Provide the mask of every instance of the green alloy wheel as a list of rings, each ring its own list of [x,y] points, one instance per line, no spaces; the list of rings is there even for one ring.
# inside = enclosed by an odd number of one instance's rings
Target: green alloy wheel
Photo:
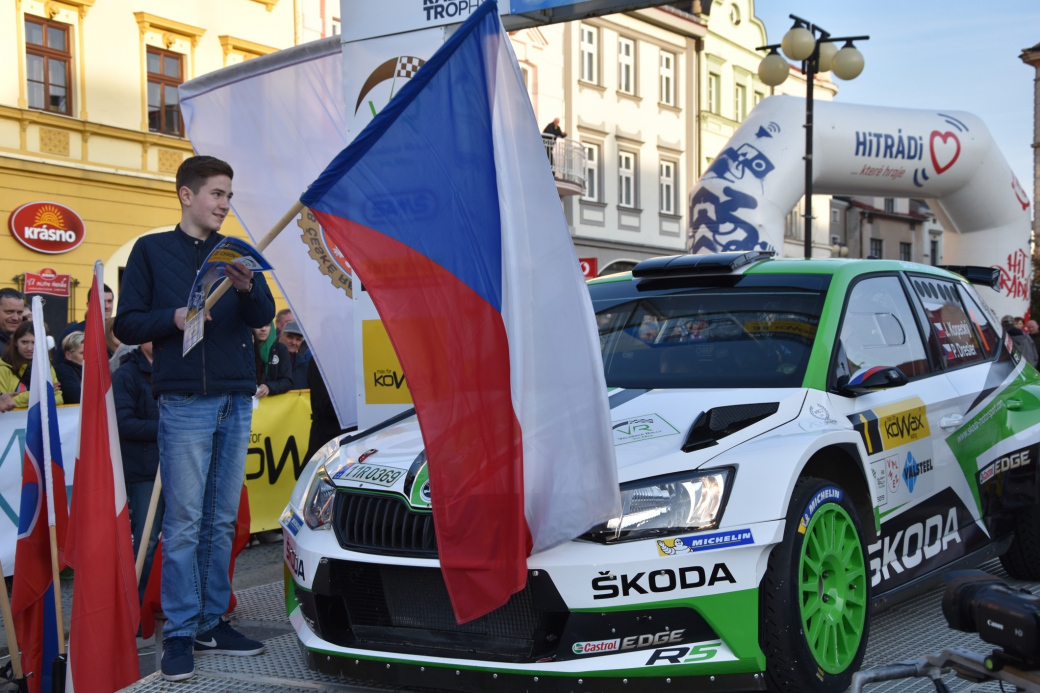
[[[869,627],[869,577],[866,570],[866,552],[863,534],[850,499],[840,486],[822,479],[802,478],[796,485],[788,513],[784,539],[772,552],[760,592],[761,608],[760,641],[767,658],[767,679],[772,690],[788,693],[807,691],[834,693],[847,689],[863,658]]]

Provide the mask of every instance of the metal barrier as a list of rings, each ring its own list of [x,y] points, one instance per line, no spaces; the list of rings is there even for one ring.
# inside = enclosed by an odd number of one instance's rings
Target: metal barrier
[[[572,139],[543,134],[542,139],[550,164],[554,179],[580,186],[584,193],[586,161],[584,148],[580,142]]]

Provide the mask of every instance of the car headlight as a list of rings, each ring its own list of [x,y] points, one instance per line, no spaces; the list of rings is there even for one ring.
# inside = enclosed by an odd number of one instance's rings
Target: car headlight
[[[601,543],[609,543],[634,540],[657,536],[673,535],[680,532],[702,530],[716,527],[719,521],[732,469],[716,469],[692,475],[688,474],[650,481],[641,481],[623,485],[621,491],[622,515],[592,529],[580,538]]]
[[[336,490],[323,464],[317,469],[303,506],[302,513],[307,526],[315,530],[326,530],[331,528],[334,501]]]

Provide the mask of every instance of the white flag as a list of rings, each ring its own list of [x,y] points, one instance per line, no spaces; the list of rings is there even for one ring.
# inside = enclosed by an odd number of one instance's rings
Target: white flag
[[[442,29],[429,30],[342,45],[339,35],[281,51],[208,74],[180,86],[180,97],[187,133],[197,153],[225,159],[235,170],[233,210],[254,242],[258,242],[332,160],[443,42]],[[327,238],[311,214],[303,212],[264,251],[275,267],[274,276],[320,366],[342,427],[357,424],[352,273],[341,252]],[[344,63],[351,65],[345,76]]]

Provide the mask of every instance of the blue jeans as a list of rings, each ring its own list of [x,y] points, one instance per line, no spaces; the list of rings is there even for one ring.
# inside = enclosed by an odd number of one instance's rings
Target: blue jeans
[[[167,620],[163,629],[163,638],[191,637],[215,627],[228,608],[231,592],[229,565],[251,427],[252,405],[250,394],[226,393],[217,395],[183,394],[162,394],[159,399],[160,418],[158,439],[165,511],[163,522],[162,607]]]
[[[144,529],[147,511],[151,498],[154,482],[136,482],[127,484],[127,491],[134,556],[136,560]],[[164,512],[164,503],[162,493],[160,496],[149,540],[144,564],[139,584],[139,600],[143,601],[143,597],[157,544]]]

